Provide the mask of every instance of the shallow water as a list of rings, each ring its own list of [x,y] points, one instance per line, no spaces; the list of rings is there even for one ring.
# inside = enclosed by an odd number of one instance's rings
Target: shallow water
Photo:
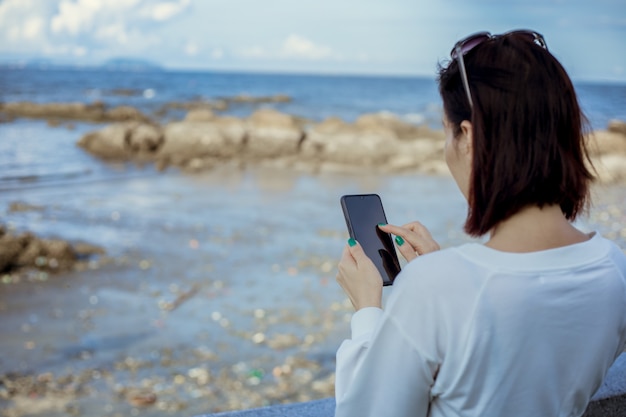
[[[304,357],[322,366],[316,375],[330,375],[334,366],[334,353],[349,331],[350,304],[334,281],[336,262],[347,237],[338,199],[345,193],[380,193],[390,223],[402,223],[417,219],[427,225],[443,247],[470,240],[461,233],[465,204],[451,178],[410,175],[374,176],[305,175],[261,168],[242,170],[226,168],[191,176],[170,171],[160,174],[149,168],[101,166],[109,173],[97,181],[39,184],[2,191],[0,210],[10,227],[74,241],[85,241],[105,247],[108,261],[94,262],[87,271],[33,278],[29,281],[2,285],[0,303],[3,319],[0,323],[0,374],[79,374],[85,371],[109,375],[88,380],[93,391],[76,399],[82,410],[106,409],[109,416],[132,409],[115,391],[160,377],[163,381],[149,385],[156,391],[177,386],[173,379],[200,365],[217,372],[225,367],[249,382],[257,372],[265,382],[273,378],[268,375],[288,357]],[[595,188],[597,202],[589,219],[579,222],[582,228],[607,234],[626,249],[626,189],[621,186]],[[225,408],[224,402],[209,401],[206,393],[181,389],[160,396],[185,401],[185,416]],[[9,212],[10,203],[20,201],[38,208],[29,211]],[[151,407],[140,415],[172,415]],[[243,398],[233,408],[258,405]]]
[[[421,220],[444,247],[470,241],[461,230],[466,211],[465,202],[451,178],[416,175],[307,175],[273,169],[225,167],[197,175],[183,175],[173,170],[161,174],[150,167],[103,163],[74,146],[81,134],[100,126],[81,123],[51,129],[45,122],[19,121],[0,125],[0,211],[3,223],[18,231],[29,230],[39,235],[92,243],[106,248],[107,256],[89,263],[85,270],[59,275],[32,273],[18,282],[0,277],[0,375],[83,375],[82,392],[66,401],[77,406],[84,415],[191,415],[205,412],[262,405],[266,401],[297,401],[331,395],[334,354],[342,339],[349,335],[350,304],[334,280],[336,263],[348,236],[338,200],[344,194],[376,192],[381,195],[390,224]],[[626,186],[595,187],[596,203],[589,218],[578,222],[584,230],[598,230],[626,249]],[[162,405],[143,409],[130,406],[122,392],[133,387],[145,387],[158,394]],[[301,394],[281,397],[280,372],[295,360],[293,376],[305,381],[296,386]],[[214,375],[206,386],[193,382],[199,366]],[[15,201],[32,207],[24,211],[10,210]],[[263,390],[275,382],[277,394],[270,397]],[[66,411],[47,410],[46,415],[67,415]],[[0,396],[0,407],[14,406]],[[316,381],[326,381],[317,392],[313,389]]]

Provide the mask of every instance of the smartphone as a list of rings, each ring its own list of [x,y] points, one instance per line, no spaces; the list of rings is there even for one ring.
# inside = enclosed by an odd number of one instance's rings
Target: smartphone
[[[400,271],[400,265],[391,235],[380,230],[378,224],[382,223],[387,224],[387,220],[385,215],[380,197],[376,194],[365,194],[363,195],[345,195],[341,197],[341,205],[349,232],[350,237],[358,241],[367,255],[374,263],[383,278],[383,285],[391,285]]]

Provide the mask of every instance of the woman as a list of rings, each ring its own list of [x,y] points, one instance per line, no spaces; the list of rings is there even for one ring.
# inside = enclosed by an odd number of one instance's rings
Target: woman
[[[425,227],[415,221],[404,226],[382,225],[381,230],[396,235],[399,251],[409,262],[396,279],[384,312],[381,308],[382,278],[357,242],[350,239],[339,264],[337,279],[357,310],[352,319],[352,339],[344,341],[337,353],[336,390],[336,416],[483,416],[581,416],[614,360],[624,350],[626,339],[626,257],[619,248],[596,233],[585,234],[570,224],[586,206],[592,175],[585,164],[588,160],[583,137],[582,118],[572,83],[560,63],[550,54],[542,36],[532,31],[516,31],[497,36],[481,32],[455,44],[451,62],[439,70],[439,89],[443,101],[446,163],[469,205],[465,229],[472,236],[489,235],[485,244],[472,243],[441,251]]]

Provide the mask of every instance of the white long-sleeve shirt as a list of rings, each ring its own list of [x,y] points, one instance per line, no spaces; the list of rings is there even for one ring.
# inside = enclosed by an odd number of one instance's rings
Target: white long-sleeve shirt
[[[538,252],[520,254],[500,252],[479,244],[468,244],[419,257],[408,264],[396,279],[384,311],[377,308],[364,308],[354,314],[351,321],[352,338],[343,342],[337,353],[336,378],[336,417],[403,417],[407,416],[455,417],[580,416],[611,365],[623,350],[626,340],[626,256],[618,247],[596,233],[590,240],[574,245]]]

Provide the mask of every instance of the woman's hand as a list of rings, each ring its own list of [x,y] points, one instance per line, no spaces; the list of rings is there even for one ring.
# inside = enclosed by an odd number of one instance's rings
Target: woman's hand
[[[359,243],[352,239],[350,239],[343,252],[342,257],[338,265],[338,273],[336,279],[339,284],[350,299],[354,307],[357,311],[365,307],[381,307],[383,280],[375,265],[365,253]]]
[[[401,237],[395,239],[399,250],[403,257],[408,261],[414,260],[417,256],[436,251],[440,249],[439,245],[432,237],[428,229],[419,222],[415,221],[404,225],[400,227],[392,225],[379,225],[378,227],[383,231]]]

